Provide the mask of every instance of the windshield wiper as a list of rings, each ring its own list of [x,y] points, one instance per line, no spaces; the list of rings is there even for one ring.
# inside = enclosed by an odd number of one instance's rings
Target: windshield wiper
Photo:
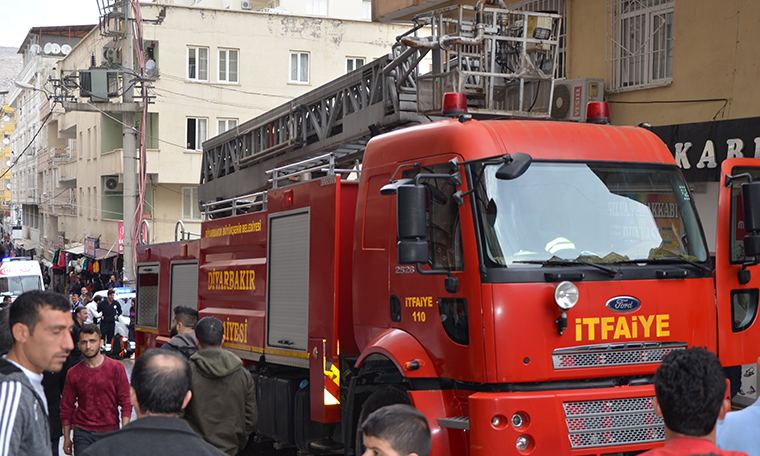
[[[687,264],[693,266],[702,270],[708,273],[713,273],[710,267],[706,265],[682,258],[674,257],[670,257],[668,258],[658,258],[640,259],[626,260],[615,262],[618,264],[634,264],[638,263],[649,264]]]
[[[557,265],[561,266],[568,265],[577,265],[579,264],[593,267],[601,270],[607,273],[613,279],[617,274],[617,270],[591,262],[575,259],[570,260],[568,259],[560,259],[555,257],[551,259],[542,261],[536,260],[523,260],[513,261],[513,263],[535,264],[548,265]]]

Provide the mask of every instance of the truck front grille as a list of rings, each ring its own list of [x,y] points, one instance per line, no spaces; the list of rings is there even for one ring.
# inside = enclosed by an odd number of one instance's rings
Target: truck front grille
[[[661,363],[663,357],[672,351],[687,348],[687,344],[683,342],[639,342],[635,343],[604,344],[555,349],[552,354],[553,369],[582,368]]]
[[[594,401],[564,402],[563,404],[571,448],[576,449],[664,441],[664,426],[662,418],[655,416],[652,397],[640,397],[638,398],[614,399]]]

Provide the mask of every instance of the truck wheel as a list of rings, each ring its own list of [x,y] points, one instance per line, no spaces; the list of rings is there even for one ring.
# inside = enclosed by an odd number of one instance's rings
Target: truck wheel
[[[360,428],[361,424],[374,411],[384,406],[398,404],[410,404],[410,400],[406,388],[400,385],[388,385],[371,393],[362,406],[355,434],[355,456],[361,456],[365,450],[363,443],[363,436]]]

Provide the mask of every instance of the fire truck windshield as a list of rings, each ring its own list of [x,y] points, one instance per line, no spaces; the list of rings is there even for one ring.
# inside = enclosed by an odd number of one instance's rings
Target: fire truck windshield
[[[651,164],[611,163],[566,163],[534,161],[522,176],[511,180],[499,180],[495,175],[499,165],[473,165],[479,222],[485,239],[484,246],[486,263],[492,267],[516,266],[533,268],[537,264],[561,264],[563,260],[603,264],[630,263],[634,260],[683,260],[689,262],[704,262],[707,258],[707,251],[692,201],[686,184],[675,167]]]

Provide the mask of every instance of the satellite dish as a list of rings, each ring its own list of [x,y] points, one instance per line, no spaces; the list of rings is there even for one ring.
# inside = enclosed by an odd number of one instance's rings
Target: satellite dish
[[[64,55],[68,55],[71,50],[72,49],[70,45],[66,44],[65,43],[62,47],[61,45],[61,51]]]
[[[3,137],[3,143],[4,145],[8,145],[10,142],[9,138],[5,137],[4,139]]]
[[[11,162],[9,159],[6,163],[6,166],[9,167],[13,164]]]
[[[3,121],[7,123],[8,122],[10,121],[10,117],[7,115],[6,115],[3,117]]]
[[[47,43],[44,45],[43,52],[46,54],[50,54],[52,53],[53,45],[52,43]]]
[[[6,188],[9,190],[11,190],[11,185],[10,183],[6,185]]]
[[[30,46],[30,52],[34,54],[39,54],[40,52],[40,47],[38,44],[34,44]]]
[[[51,47],[52,53],[55,54],[59,54],[61,50],[61,46],[59,44],[55,43],[53,43]]]

